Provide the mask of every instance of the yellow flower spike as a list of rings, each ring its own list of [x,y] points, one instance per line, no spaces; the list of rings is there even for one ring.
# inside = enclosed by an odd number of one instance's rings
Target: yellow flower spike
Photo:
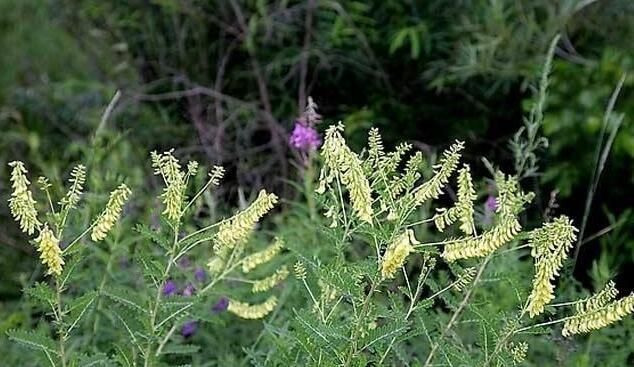
[[[433,218],[434,223],[439,232],[443,232],[445,228],[449,226],[455,222],[459,218],[460,214],[460,210],[456,207],[448,208],[437,208],[436,210],[437,212]]]
[[[260,265],[268,262],[276,256],[281,250],[284,246],[284,242],[281,238],[276,238],[273,244],[269,245],[268,247],[261,251],[252,254],[244,258],[242,265],[242,269],[244,273],[248,273],[255,268]]]
[[[71,172],[69,181],[70,187],[67,193],[60,203],[63,207],[70,208],[75,208],[78,203],[83,192],[83,186],[85,182],[86,174],[86,170],[85,166],[81,165],[76,165]],[[51,184],[46,183],[47,186]]]
[[[124,205],[131,193],[131,190],[124,184],[120,184],[116,189],[111,192],[108,202],[104,210],[97,219],[92,231],[91,238],[95,242],[103,240],[119,218],[121,214]]]
[[[161,197],[165,206],[163,213],[169,220],[174,221],[179,220],[182,213],[182,208],[185,198],[184,194],[185,188],[185,175],[181,170],[181,166],[179,162],[173,155],[173,150],[159,154],[153,151],[151,154],[152,164],[155,170],[155,175],[161,175],[166,185]],[[191,172],[197,170],[197,164],[192,165],[191,161],[188,168]]]
[[[278,198],[275,194],[268,194],[265,190],[261,190],[256,200],[246,209],[221,224],[214,240],[214,250],[218,256],[226,256],[230,250],[239,245],[243,244],[247,240],[255,226],[262,216],[271,210],[277,202]]]
[[[450,262],[460,259],[479,257],[485,257],[505,244],[514,239],[517,234],[521,231],[521,225],[517,218],[518,213],[523,210],[524,204],[530,201],[533,197],[533,193],[525,194],[520,190],[517,180],[513,177],[506,177],[501,173],[496,174],[496,183],[499,192],[497,213],[499,218],[497,224],[492,228],[477,237],[467,237],[446,245],[441,256]]]
[[[305,266],[301,261],[297,261],[294,265],[294,271],[295,277],[299,280],[305,280],[306,278],[306,270]]]
[[[61,275],[63,264],[64,266],[64,261],[62,257],[62,252],[59,246],[59,240],[54,236],[53,232],[49,229],[48,224],[45,223],[39,235],[35,240],[38,245],[37,251],[40,252],[40,259],[43,265],[47,266],[47,274],[57,276]]]
[[[27,171],[22,162],[18,161],[13,161],[8,164],[12,169],[10,180],[12,184],[13,191],[9,200],[9,207],[12,215],[19,224],[21,230],[28,235],[34,234],[35,229],[41,225],[37,218],[37,211],[35,207],[36,202],[33,198],[32,194],[28,187],[30,183],[26,176]]]
[[[576,239],[575,232],[578,230],[572,226],[572,221],[565,216],[561,216],[550,223],[544,224],[541,228],[531,231],[529,235],[529,245],[532,249],[531,254],[535,259],[536,274],[533,280],[533,288],[529,297],[528,311],[531,318],[540,314],[544,311],[544,307],[554,299],[554,286],[552,282],[561,268],[568,252]]]
[[[516,217],[504,218],[495,226],[478,237],[469,237],[446,245],[441,256],[446,260],[450,262],[460,259],[484,257],[510,241],[520,232],[521,226]]]
[[[462,169],[459,170],[458,177],[458,201],[456,205],[459,211],[459,218],[461,222],[460,228],[466,235],[472,235],[475,226],[473,217],[474,211],[473,203],[477,198],[470,172],[470,167],[465,164]]]
[[[215,256],[211,258],[207,265],[208,268],[211,274],[217,275],[218,274],[223,270],[225,266],[225,262],[222,258]]]
[[[274,287],[281,282],[287,278],[290,273],[286,266],[283,266],[273,274],[265,278],[258,280],[253,283],[252,292],[254,293],[263,292],[268,290]]]
[[[431,199],[437,199],[442,193],[442,187],[448,182],[449,178],[457,166],[461,156],[460,152],[464,149],[464,143],[460,141],[456,141],[450,148],[444,151],[440,160],[439,163],[434,166],[434,173],[431,179],[414,189],[413,196],[413,206],[416,207]]]
[[[357,154],[350,150],[340,132],[343,130],[343,126],[340,124],[330,126],[326,131],[324,144],[320,153],[324,159],[324,166],[320,174],[320,181],[317,193],[324,193],[326,185],[331,183],[338,176],[342,183],[348,190],[353,209],[358,218],[371,224],[373,215],[372,204],[371,189],[367,178],[364,173],[362,163]]]
[[[389,245],[385,253],[381,266],[381,272],[384,279],[393,279],[396,273],[405,262],[406,259],[409,254],[415,250],[412,244],[416,244],[420,243],[415,239],[413,230],[409,229],[400,235],[391,243]]]
[[[229,304],[227,310],[232,313],[241,318],[248,319],[260,319],[264,317],[274,310],[277,304],[277,297],[271,296],[264,302],[260,304],[251,304],[245,303],[230,299]]]
[[[628,315],[634,313],[634,293],[628,296],[612,302],[608,303],[614,296],[616,292],[613,283],[610,283],[602,292],[584,301],[577,309],[577,313],[565,322],[562,332],[563,337],[567,337],[572,335],[585,333],[602,328],[621,320]]]
[[[460,275],[456,281],[453,288],[458,292],[462,292],[473,280],[475,276],[477,271],[475,267],[465,268],[464,270]]]
[[[511,342],[508,347],[510,353],[515,363],[518,364],[522,363],[526,358],[528,350],[528,343],[524,342],[515,343]]]

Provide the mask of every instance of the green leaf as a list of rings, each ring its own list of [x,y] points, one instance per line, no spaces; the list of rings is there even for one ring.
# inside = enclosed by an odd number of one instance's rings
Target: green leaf
[[[55,303],[56,295],[52,288],[48,284],[40,282],[37,282],[31,287],[25,289],[26,295],[42,303],[48,307],[50,304]]]
[[[403,46],[404,41],[408,34],[408,28],[404,28],[400,30],[399,30],[393,38],[390,44],[389,51],[390,54],[393,54],[399,49]]]
[[[7,332],[9,339],[29,348],[33,349],[40,350],[49,355],[59,356],[59,353],[57,349],[56,344],[52,339],[46,336],[32,332],[29,332],[21,330],[11,330]]]
[[[185,354],[189,355],[200,352],[200,347],[196,345],[186,344],[175,344],[173,345],[169,345],[165,347],[161,353],[162,354]]]
[[[112,288],[103,289],[101,293],[115,302],[133,311],[141,313],[147,313],[146,309],[141,298],[126,289],[118,287],[110,287]]]
[[[88,356],[82,356],[78,365],[80,367],[90,367],[107,366],[111,366],[114,364],[107,355],[103,353],[99,353],[94,355]]]
[[[164,236],[159,232],[152,229],[145,225],[139,224],[135,226],[135,231],[150,239],[153,242],[157,244],[167,251],[169,251],[172,245],[171,241]]]
[[[420,41],[417,32],[415,28],[410,28],[408,34],[409,32],[410,44],[410,54],[412,59],[416,59],[419,57],[420,53]]]
[[[78,298],[74,299],[69,305],[68,310],[69,315],[69,319],[67,322],[69,326],[68,329],[69,334],[77,325],[88,309],[93,303],[96,298],[97,294],[95,291],[91,291]]]

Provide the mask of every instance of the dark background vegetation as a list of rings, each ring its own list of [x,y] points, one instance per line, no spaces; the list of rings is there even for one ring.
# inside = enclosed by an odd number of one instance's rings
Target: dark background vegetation
[[[480,159],[483,155],[510,172],[513,166],[508,141],[520,126],[532,99],[535,82],[551,39],[560,33],[541,133],[551,141],[548,149],[540,153],[540,176],[526,179],[523,185],[539,193],[535,210],[545,209],[553,191],[557,191],[557,212],[566,213],[580,224],[592,174],[603,112],[614,87],[625,72],[629,73],[615,108],[626,115],[614,143],[589,214],[584,244],[574,271],[575,278],[588,288],[613,276],[624,292],[634,289],[634,218],[632,192],[634,185],[634,78],[631,71],[634,60],[634,2],[627,0],[372,1],[150,0],[112,1],[70,0],[0,0],[0,196],[5,204],[8,191],[7,162],[17,159],[27,162],[30,169],[56,179],[65,179],[71,165],[83,161],[107,179],[93,184],[106,186],[120,175],[127,177],[132,186],[148,188],[140,194],[153,195],[158,189],[149,174],[148,151],[176,148],[179,156],[193,157],[205,165],[222,164],[229,170],[219,198],[233,207],[263,186],[291,201],[298,198],[291,183],[299,178],[297,153],[288,147],[288,134],[310,95],[318,103],[326,124],[342,120],[352,144],[360,147],[370,126],[379,126],[388,146],[407,140],[430,155],[456,139],[467,140],[467,157],[480,177],[487,174]],[[11,309],[36,262],[36,253],[17,231],[3,203],[0,207],[0,274],[0,314]],[[121,92],[108,119],[101,119],[117,90]],[[2,332],[14,325],[9,317],[0,326]]]

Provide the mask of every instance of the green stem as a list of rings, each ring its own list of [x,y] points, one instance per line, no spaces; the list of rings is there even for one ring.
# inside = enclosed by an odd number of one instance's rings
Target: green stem
[[[174,232],[174,237],[172,247],[169,253],[169,259],[160,281],[158,285],[153,306],[150,315],[150,327],[152,334],[156,333],[156,319],[161,298],[162,290],[161,285],[167,280],[174,261],[175,252],[179,242],[178,239],[178,233],[179,225],[178,223],[173,226]],[[147,343],[145,354],[144,366],[149,367],[152,354],[153,339],[149,339]]]
[[[62,319],[63,319],[62,302],[61,296],[62,290],[59,280],[56,278],[55,282],[56,284],[56,303],[54,313],[58,327],[59,346],[60,358],[63,367],[67,366],[65,351],[65,341],[67,337],[66,333],[63,328]]]
[[[357,352],[357,343],[359,328],[360,330],[359,320],[365,320],[367,315],[366,314],[369,304],[370,299],[380,283],[380,280],[374,279],[373,278],[371,287],[362,305],[361,310],[359,314],[355,319],[351,336],[351,344],[344,366],[350,366],[352,359]],[[377,276],[378,279],[382,279],[381,278]]]
[[[442,340],[447,334],[456,322],[460,314],[469,302],[470,298],[474,291],[478,282],[480,279],[486,267],[492,256],[492,253],[486,257],[484,261],[480,266],[471,286],[465,295],[462,301],[456,310],[448,323],[445,328],[440,335],[439,340]],[[439,342],[434,343],[430,352],[424,364],[424,367],[430,366],[434,355],[439,346]]]

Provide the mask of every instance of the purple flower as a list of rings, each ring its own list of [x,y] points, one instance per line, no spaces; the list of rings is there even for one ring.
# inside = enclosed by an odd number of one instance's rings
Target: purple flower
[[[177,286],[175,282],[171,280],[167,280],[163,286],[163,287],[162,291],[163,295],[168,296],[176,294],[177,290]]]
[[[490,212],[492,212],[496,211],[497,207],[497,201],[496,197],[492,196],[489,196],[486,201],[485,204],[485,209]]]
[[[183,289],[181,294],[186,297],[189,297],[195,294],[196,288],[190,283]]]
[[[194,272],[194,278],[199,282],[203,283],[206,281],[207,275],[205,270],[201,267],[197,267]]]
[[[225,297],[221,297],[219,301],[212,307],[212,311],[216,313],[219,313],[224,311],[228,308],[229,304],[229,299]]]
[[[192,320],[187,322],[183,325],[181,329],[181,333],[183,337],[188,338],[192,336],[196,333],[197,329],[197,322]]]
[[[289,139],[290,145],[298,150],[307,152],[316,150],[321,144],[321,140],[316,130],[312,127],[296,121],[294,128]]]

